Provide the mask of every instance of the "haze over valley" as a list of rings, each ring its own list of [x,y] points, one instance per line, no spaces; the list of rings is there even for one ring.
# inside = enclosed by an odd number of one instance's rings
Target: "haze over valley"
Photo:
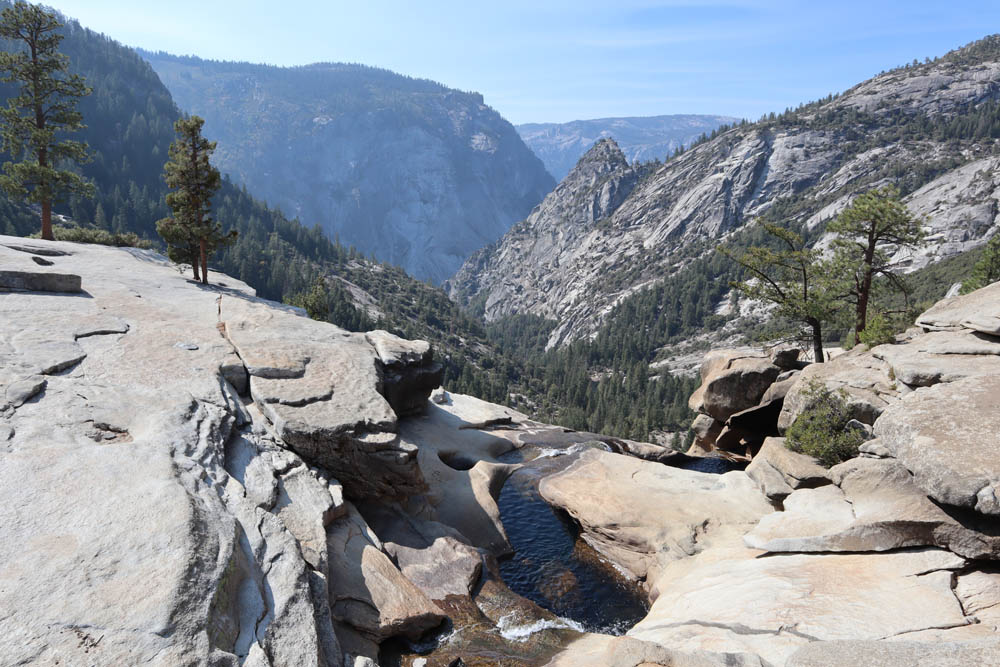
[[[995,3],[679,3],[675,2],[427,3],[119,3],[112,0],[56,0],[56,7],[0,0],[0,490],[0,665],[223,665],[231,667],[855,667],[1000,665],[1000,35],[982,32],[1000,19]]]

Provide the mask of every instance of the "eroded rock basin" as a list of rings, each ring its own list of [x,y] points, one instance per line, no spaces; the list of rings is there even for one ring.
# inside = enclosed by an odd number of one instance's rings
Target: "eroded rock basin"
[[[516,554],[500,563],[500,569],[504,582],[515,592],[557,615],[576,628],[589,632],[622,635],[647,613],[648,605],[640,590],[580,538],[578,526],[565,513],[550,506],[538,493],[538,484],[542,477],[565,467],[578,454],[579,444],[567,451],[529,447],[512,452],[504,458],[528,460],[527,464],[512,476],[502,489],[498,503],[503,523]]]
[[[550,446],[527,445],[498,457],[499,462],[520,465],[500,490],[498,501],[501,520],[515,554],[497,561],[491,559],[474,604],[460,603],[447,611],[454,622],[422,643],[394,641],[384,645],[379,664],[384,666],[523,665],[543,665],[568,645],[591,633],[622,637],[648,614],[649,602],[639,583],[594,550],[583,537],[579,525],[565,512],[548,504],[539,492],[539,483],[544,477],[566,469],[587,449],[609,450],[605,443],[591,442]],[[724,473],[740,466],[721,459],[706,458],[689,461],[678,466],[703,472]]]

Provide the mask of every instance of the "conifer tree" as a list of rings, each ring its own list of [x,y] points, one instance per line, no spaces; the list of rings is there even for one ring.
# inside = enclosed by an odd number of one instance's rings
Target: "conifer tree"
[[[87,145],[82,142],[57,138],[59,134],[83,128],[82,115],[76,109],[77,100],[91,93],[81,77],[68,72],[68,57],[57,51],[63,36],[57,32],[61,25],[55,14],[25,2],[17,2],[0,13],[0,37],[12,41],[19,49],[0,52],[0,80],[18,85],[20,94],[9,99],[7,107],[0,109],[3,151],[12,159],[3,165],[0,187],[11,196],[27,199],[41,206],[41,237],[47,240],[54,240],[51,221],[53,202],[71,194],[93,196],[93,186],[78,174],[65,168],[67,162],[83,162],[87,160]]]
[[[731,283],[731,286],[752,299],[770,302],[777,305],[777,314],[807,327],[806,336],[811,340],[816,362],[824,362],[822,325],[834,316],[837,306],[830,292],[830,284],[827,278],[828,266],[820,260],[820,251],[808,248],[801,236],[792,231],[773,224],[763,224],[765,230],[779,242],[779,249],[759,246],[749,248],[741,255],[736,255],[724,247],[721,252],[741,265],[750,275],[752,279]]]
[[[833,244],[834,254],[832,273],[834,277],[843,281],[844,296],[855,305],[855,345],[861,342],[860,336],[866,326],[874,278],[883,277],[889,286],[905,293],[906,287],[888,249],[913,248],[923,241],[922,220],[912,215],[901,201],[899,190],[890,185],[861,195],[827,227],[827,231],[836,234]]]
[[[178,136],[169,148],[168,160],[164,167],[164,179],[171,192],[165,196],[174,216],[157,221],[157,230],[168,244],[168,252],[174,261],[185,261],[191,263],[195,280],[199,279],[199,264],[201,271],[200,281],[206,285],[208,281],[207,259],[216,250],[236,239],[236,231],[225,233],[211,215],[212,197],[221,186],[220,172],[209,161],[217,143],[206,140],[201,133],[204,120],[197,116],[179,119],[174,125]]]

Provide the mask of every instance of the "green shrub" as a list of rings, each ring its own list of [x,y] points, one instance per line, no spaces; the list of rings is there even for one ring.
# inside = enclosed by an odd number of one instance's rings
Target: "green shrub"
[[[859,336],[860,342],[864,344],[869,349],[878,345],[892,343],[895,341],[895,331],[893,325],[882,313],[877,313],[868,318],[864,329],[860,332]]]
[[[846,427],[851,418],[843,389],[835,393],[822,384],[811,382],[805,393],[807,407],[787,430],[785,444],[792,451],[814,457],[824,466],[829,467],[858,456],[859,446],[866,440],[861,430]]]
[[[150,241],[143,239],[133,232],[123,233],[114,233],[98,228],[72,227],[55,226],[53,232],[56,240],[61,241],[96,244],[117,247],[132,247],[144,249],[149,249],[154,247]]]

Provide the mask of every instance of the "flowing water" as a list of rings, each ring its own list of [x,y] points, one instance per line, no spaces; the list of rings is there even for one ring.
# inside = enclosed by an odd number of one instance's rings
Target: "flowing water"
[[[542,664],[583,631],[622,636],[648,613],[648,603],[638,585],[595,552],[579,535],[579,528],[565,512],[551,507],[537,491],[542,478],[565,468],[589,447],[606,447],[598,442],[558,447],[526,446],[499,457],[500,462],[523,464],[503,485],[498,501],[501,520],[515,554],[491,566],[474,602],[448,611],[456,621],[423,645],[395,640],[384,645],[380,662],[383,666],[425,664],[429,667],[463,664],[472,667],[491,665],[524,666]],[[724,473],[744,466],[721,459],[691,459],[678,467],[708,473]]]
[[[621,636],[649,611],[645,598],[637,586],[602,558],[579,537],[579,529],[565,513],[550,506],[538,493],[538,484],[541,478],[565,466],[577,452],[553,456],[553,450],[529,451],[519,450],[507,458],[536,456],[506,482],[498,500],[501,519],[516,554],[500,562],[500,570],[504,583],[515,592],[558,616],[576,623],[587,631]]]

